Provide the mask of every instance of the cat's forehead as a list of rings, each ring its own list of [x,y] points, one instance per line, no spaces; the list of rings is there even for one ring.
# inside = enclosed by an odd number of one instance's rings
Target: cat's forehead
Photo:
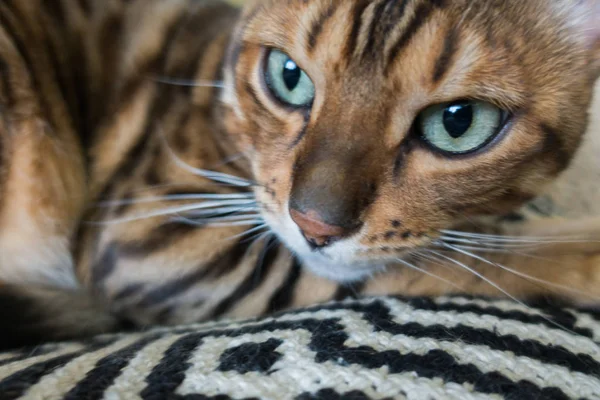
[[[563,60],[584,58],[582,48],[577,45],[577,31],[573,36],[569,23],[577,19],[570,16],[588,10],[580,4],[592,4],[597,0],[526,0],[299,0],[275,1],[267,0],[247,9],[243,39],[248,44],[277,48],[287,53],[318,81],[320,73],[346,80],[353,74],[359,79],[369,75],[372,85],[389,85],[391,80],[401,80],[404,87],[425,82],[427,86],[453,78],[448,85],[464,88],[465,81],[481,84],[493,80],[497,86],[480,91],[498,94],[501,102],[504,94],[520,97],[524,80],[536,81],[547,72],[547,81],[553,83],[555,73],[539,69],[552,64],[555,71],[568,70]],[[329,83],[340,79],[328,79]]]
[[[327,43],[330,51],[336,48],[330,43],[342,36],[346,44],[343,49],[348,57],[365,51],[384,50],[391,51],[394,44],[401,47],[418,33],[438,27],[456,26],[462,30],[472,29],[487,36],[489,40],[520,34],[531,35],[542,32],[559,33],[557,25],[569,20],[576,21],[577,8],[581,14],[598,7],[595,0],[526,0],[347,0],[264,0],[252,3],[247,10],[247,38],[280,48],[292,48],[297,45],[312,51],[321,42]]]
[[[488,93],[495,93],[492,100],[510,108],[521,106],[524,98],[521,72],[510,68],[511,64],[526,62],[516,58],[530,50],[525,48],[526,39],[513,34],[518,27],[528,31],[528,39],[535,39],[534,25],[524,23],[520,16],[531,14],[523,11],[528,7],[544,9],[549,3],[544,0],[531,0],[526,8],[520,0],[487,1],[445,0],[358,0],[346,1],[314,0],[302,1],[290,0],[265,3],[249,13],[245,39],[253,44],[277,48],[287,53],[304,68],[317,83],[342,86],[356,91],[365,86],[364,94],[378,94],[382,87],[389,88],[391,84],[397,84],[411,101],[418,101],[417,93],[427,91],[429,96],[425,102],[469,95],[486,99]],[[441,92],[439,99],[432,99],[429,95],[438,85]],[[485,76],[497,76],[503,79],[481,79]],[[371,77],[367,83],[363,76]]]

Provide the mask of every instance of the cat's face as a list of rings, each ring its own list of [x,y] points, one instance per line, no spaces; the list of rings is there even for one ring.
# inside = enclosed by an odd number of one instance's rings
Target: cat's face
[[[224,96],[227,130],[251,163],[264,218],[281,239],[317,273],[336,280],[356,280],[398,258],[414,247],[428,244],[440,231],[475,215],[505,213],[538,194],[546,184],[567,166],[585,130],[592,86],[598,70],[598,6],[596,1],[546,0],[373,0],[282,0],[262,2],[248,8],[231,49]]]

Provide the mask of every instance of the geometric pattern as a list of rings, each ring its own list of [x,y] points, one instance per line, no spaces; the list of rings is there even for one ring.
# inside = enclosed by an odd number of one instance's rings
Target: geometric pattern
[[[153,329],[142,333],[100,336],[87,341],[47,345],[0,354],[0,400],[19,399],[171,399],[175,400],[292,399],[600,399],[600,314],[591,311],[562,308],[532,308],[509,301],[461,297],[423,298],[401,298],[384,297],[342,301],[252,320],[211,323],[172,328]]]

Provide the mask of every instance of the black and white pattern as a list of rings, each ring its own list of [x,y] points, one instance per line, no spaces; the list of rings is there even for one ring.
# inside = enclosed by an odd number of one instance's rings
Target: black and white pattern
[[[500,399],[600,399],[600,315],[571,309],[533,309],[507,301],[489,301],[459,297],[433,299],[407,299],[381,298],[346,301],[244,322],[217,323],[151,331],[139,334],[99,337],[87,342],[43,346],[0,355],[0,400],[17,399],[180,399],[190,400],[219,399]]]

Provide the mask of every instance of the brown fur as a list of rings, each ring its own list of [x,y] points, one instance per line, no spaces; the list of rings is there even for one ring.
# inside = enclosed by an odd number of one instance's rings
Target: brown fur
[[[469,1],[424,0],[398,1],[252,1],[242,13],[217,1],[167,0],[104,0],[72,1],[12,0],[0,4],[0,100],[2,104],[0,131],[0,279],[12,286],[82,286],[112,313],[140,324],[171,324],[215,318],[251,316],[357,294],[441,295],[455,292],[486,295],[511,295],[523,299],[555,293],[579,304],[598,304],[600,297],[600,244],[600,222],[556,219],[515,224],[497,221],[543,193],[568,166],[585,135],[595,79],[600,71],[600,13],[594,0]],[[496,141],[476,154],[449,158],[427,148],[413,133],[414,118],[427,106],[463,98],[483,99],[511,113],[511,121]],[[254,192],[262,216],[283,242],[283,246],[264,235],[253,241],[241,236],[249,226],[200,227],[173,221],[173,214],[137,219],[140,215],[169,207],[193,204],[189,200],[136,202],[157,195],[240,194]],[[269,46],[284,50],[308,73],[318,91],[310,110],[291,110],[276,103],[266,89],[261,71]],[[546,244],[524,254],[507,249],[500,253],[480,254],[488,261],[434,247],[444,229],[522,236],[577,235],[588,242]],[[324,222],[345,228],[347,236],[326,249],[310,252],[289,216],[289,206],[304,212],[314,211]],[[224,186],[194,173],[183,165],[247,178],[252,187]],[[224,89],[161,83],[161,79],[224,83]],[[423,248],[438,252],[429,258],[410,254]],[[87,334],[114,328],[114,318],[109,323],[82,333]],[[461,267],[461,263],[483,275],[483,280]],[[40,297],[24,290],[24,295],[38,303]]]

